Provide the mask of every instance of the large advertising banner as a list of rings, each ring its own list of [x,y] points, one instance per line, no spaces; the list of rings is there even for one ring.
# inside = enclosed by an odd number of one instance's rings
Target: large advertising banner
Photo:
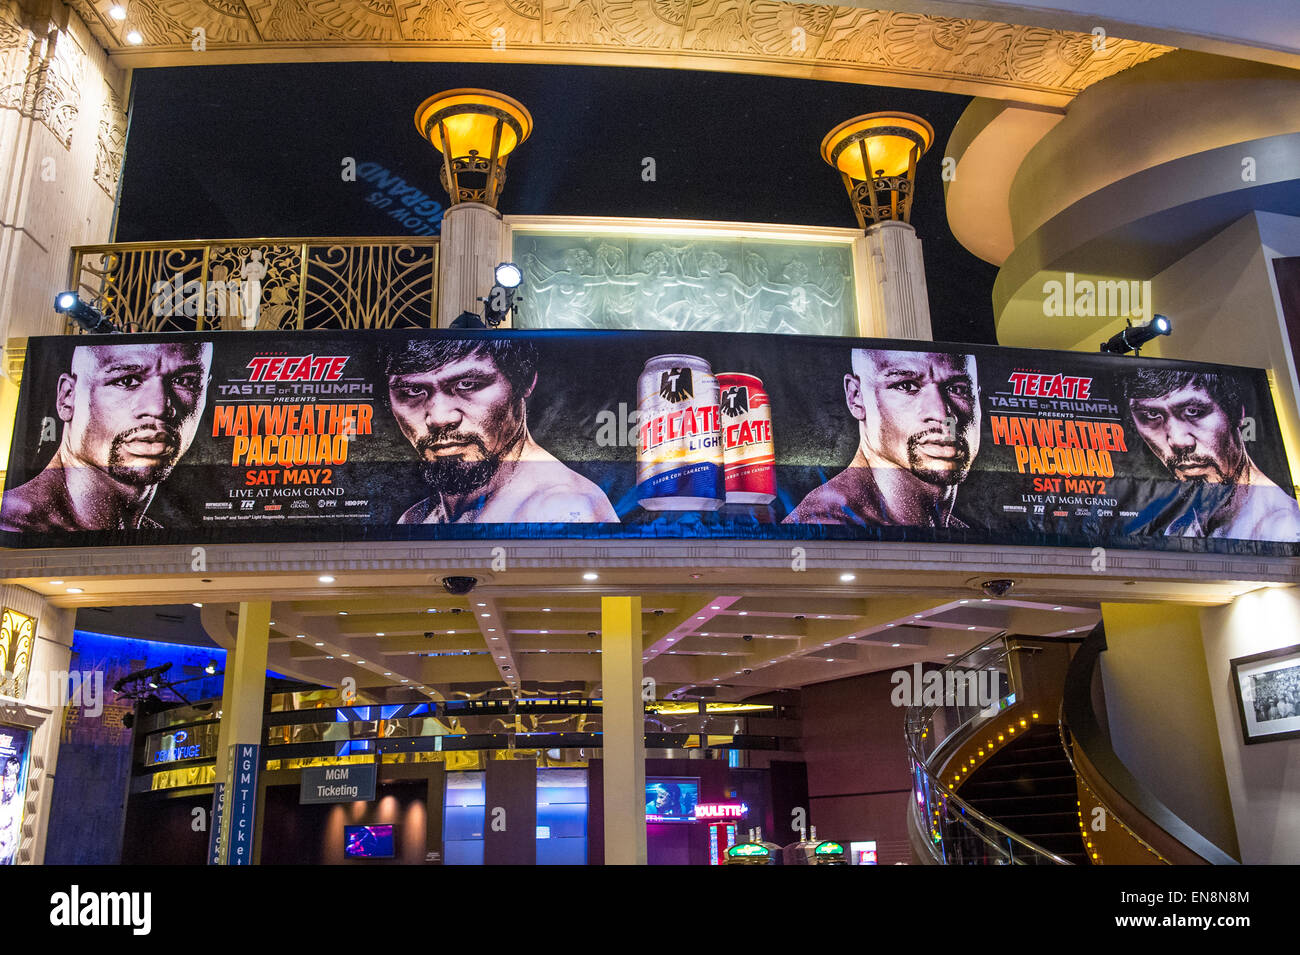
[[[588,537],[888,540],[1129,547],[1290,555],[1300,539],[1300,518],[1265,374],[1259,370],[1105,355],[933,343],[747,334],[470,330],[313,332],[51,337],[30,340],[0,519],[1,543],[16,546],[220,542]]]

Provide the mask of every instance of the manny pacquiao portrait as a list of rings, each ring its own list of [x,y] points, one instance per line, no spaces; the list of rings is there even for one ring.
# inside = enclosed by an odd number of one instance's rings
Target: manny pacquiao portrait
[[[1247,540],[1294,542],[1300,540],[1300,507],[1294,499],[1268,478],[1250,458],[1242,432],[1247,413],[1242,389],[1232,377],[1214,373],[1167,369],[1139,369],[1124,382],[1127,409],[1137,433],[1178,483],[1174,491],[1146,504],[1133,525],[1138,532],[1168,536],[1217,537]]]
[[[527,403],[537,384],[535,345],[524,340],[439,338],[430,340],[412,340],[385,352],[382,357],[390,406],[401,431],[418,454],[422,477],[432,493],[408,508],[398,520],[398,524],[443,523],[618,522],[617,514],[600,488],[559,461],[532,438],[527,424]]]
[[[849,411],[858,423],[859,446],[848,467],[808,494],[784,523],[960,527],[968,526],[953,515],[958,486],[966,479],[979,448],[981,415],[974,355],[854,349],[851,355],[852,372],[843,378],[844,392]]]
[[[75,347],[69,369],[58,378],[55,408],[63,427],[58,447],[46,467],[30,481],[5,493],[0,511],[0,528],[9,531],[43,532],[154,528],[163,526],[145,516],[159,485],[169,476],[194,439],[204,409],[210,377],[212,349],[211,343],[122,344]]]

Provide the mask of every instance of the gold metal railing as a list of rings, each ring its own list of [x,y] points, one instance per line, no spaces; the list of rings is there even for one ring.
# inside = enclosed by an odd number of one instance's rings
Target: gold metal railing
[[[257,238],[109,244],[73,247],[69,286],[127,333],[214,330],[342,329],[436,327],[437,303],[438,245],[437,238],[391,237],[316,238]],[[70,321],[68,333],[79,331]]]

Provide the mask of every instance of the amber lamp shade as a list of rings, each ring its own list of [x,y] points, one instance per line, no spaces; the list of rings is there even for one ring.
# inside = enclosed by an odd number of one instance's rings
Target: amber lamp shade
[[[533,118],[527,109],[516,100],[503,94],[481,89],[455,89],[433,95],[420,104],[415,113],[417,131],[441,153],[441,179],[453,202],[480,202],[495,207],[505,179],[506,158],[533,132]]]
[[[860,225],[887,220],[907,221],[910,215],[916,164],[934,141],[934,128],[921,117],[906,113],[888,111],[862,115],[841,123],[829,132],[821,143],[821,157],[840,172],[852,200]]]

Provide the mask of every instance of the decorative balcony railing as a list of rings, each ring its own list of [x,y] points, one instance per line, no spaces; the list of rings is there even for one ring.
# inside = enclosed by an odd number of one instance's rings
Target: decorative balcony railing
[[[127,333],[214,330],[338,329],[436,327],[438,254],[437,239],[404,237],[230,239],[82,246],[72,248],[70,287]],[[70,322],[68,334],[79,330]]]

